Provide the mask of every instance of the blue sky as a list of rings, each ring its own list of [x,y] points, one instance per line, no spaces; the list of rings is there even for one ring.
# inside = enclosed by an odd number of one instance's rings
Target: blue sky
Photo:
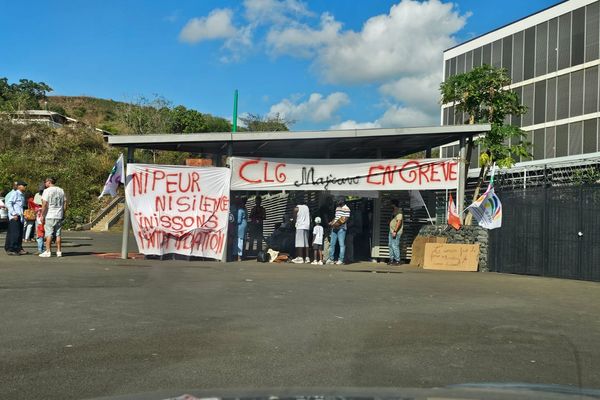
[[[0,76],[13,81],[23,78],[47,82],[59,95],[84,95],[130,101],[138,96],[162,95],[172,102],[231,119],[233,90],[240,91],[239,112],[266,115],[276,113],[295,121],[294,130],[438,124],[439,120],[436,92],[441,77],[443,49],[557,3],[543,0],[458,0],[452,3],[436,1],[346,0],[312,1],[291,0],[197,1],[135,1],[131,0],[76,1],[3,2],[3,22],[0,26]]]

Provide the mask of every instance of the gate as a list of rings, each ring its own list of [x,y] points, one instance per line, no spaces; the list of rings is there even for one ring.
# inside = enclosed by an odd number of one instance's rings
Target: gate
[[[552,277],[600,281],[600,184],[563,187],[543,187],[497,192],[503,204],[503,221],[502,228],[490,231],[490,270],[497,272],[536,275]]]

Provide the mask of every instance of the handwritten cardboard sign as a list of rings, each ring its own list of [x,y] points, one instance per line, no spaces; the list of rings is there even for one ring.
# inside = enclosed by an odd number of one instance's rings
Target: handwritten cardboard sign
[[[149,255],[179,254],[183,255],[222,259],[226,243],[228,222],[230,170],[226,168],[205,168],[181,166],[171,166],[136,164],[127,164],[126,199],[131,218],[133,230],[139,250],[142,254]]]
[[[412,245],[412,249],[410,265],[419,267],[423,267],[425,254],[425,245],[428,243],[446,243],[448,238],[442,237],[431,237],[418,235],[415,238]]]
[[[382,160],[364,160],[348,159],[344,160],[326,159],[273,159],[232,157],[230,163],[232,170],[231,190],[296,190],[329,191],[343,190],[358,191],[395,190],[419,190],[455,189],[458,184],[458,162],[453,159],[424,159],[412,160],[404,159]]]
[[[479,244],[454,244],[432,243],[425,244],[425,252],[423,269],[455,271],[471,271],[473,272],[478,270],[479,256]]]

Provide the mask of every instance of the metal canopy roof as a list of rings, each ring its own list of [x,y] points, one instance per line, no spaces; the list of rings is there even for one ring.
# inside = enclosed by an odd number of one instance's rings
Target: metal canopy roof
[[[115,135],[107,138],[109,145],[123,147],[133,146],[142,149],[165,150],[215,154],[227,154],[229,144],[232,148],[232,155],[258,157],[321,158],[396,158],[456,141],[462,137],[479,135],[490,130],[490,124],[435,126],[431,127],[312,131],[282,132],[193,133],[189,134],[125,135]]]

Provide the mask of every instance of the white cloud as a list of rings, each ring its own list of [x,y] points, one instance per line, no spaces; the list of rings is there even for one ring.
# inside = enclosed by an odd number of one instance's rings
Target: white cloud
[[[299,17],[310,16],[314,14],[309,11],[304,2],[297,0],[245,0],[243,4],[245,9],[245,18],[252,23],[259,24],[264,24],[268,23],[281,24],[290,22]]]
[[[333,16],[327,13],[321,14],[320,25],[320,29],[315,30],[304,24],[299,24],[293,27],[279,28],[272,28],[268,33],[266,39],[267,46],[272,54],[277,55],[281,55],[286,54],[299,57],[312,57],[318,49],[329,43],[333,42],[339,37],[339,33],[342,27],[341,23],[337,22]]]
[[[379,128],[381,127],[377,121],[373,122],[363,122],[361,123],[354,120],[347,120],[337,124],[333,125],[329,128],[334,130],[357,129],[368,129]]]
[[[224,39],[230,39],[235,37],[238,33],[232,22],[233,11],[229,9],[215,9],[210,12],[208,16],[199,18],[193,18],[189,20],[180,32],[179,39],[184,42],[192,43],[197,43],[205,40]]]
[[[405,0],[391,7],[389,14],[378,15],[370,18],[365,22],[360,31],[341,31],[339,22],[329,15],[322,18],[319,28],[312,28],[306,24],[280,29],[273,29],[266,42],[275,54],[286,53],[297,53],[304,54],[316,50],[316,67],[327,81],[337,83],[350,83],[373,82],[396,78],[400,75],[411,74],[421,74],[425,71],[440,70],[442,51],[455,43],[452,35],[464,26],[467,16],[455,12],[453,3],[442,3],[438,0],[422,1]]]
[[[439,100],[440,99],[439,86],[442,79],[441,75],[437,71],[426,75],[410,76],[387,82],[380,86],[379,90],[382,94],[393,97],[395,100],[410,104],[417,107],[426,112],[439,114],[440,105]]]
[[[285,99],[271,107],[268,116],[278,115],[284,119],[296,121],[300,122],[305,121],[322,122],[331,120],[335,117],[335,113],[343,106],[349,103],[349,99],[348,95],[342,92],[336,92],[325,97],[321,94],[317,93],[312,93],[306,101],[297,103],[297,100],[289,99]]]
[[[398,106],[400,105],[391,105],[385,112],[376,122],[382,127],[410,127],[436,125],[439,124],[439,118],[429,114],[424,112],[417,108]]]

